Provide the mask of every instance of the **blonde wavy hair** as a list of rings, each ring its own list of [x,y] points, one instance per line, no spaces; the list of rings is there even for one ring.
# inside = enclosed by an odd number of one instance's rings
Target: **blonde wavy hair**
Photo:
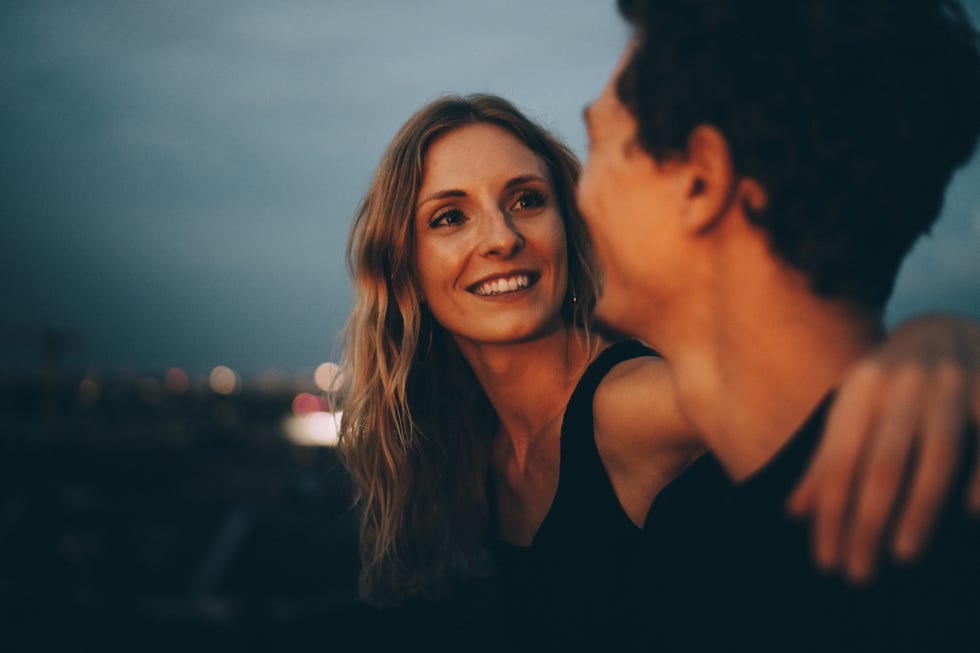
[[[361,511],[360,546],[361,560],[360,591],[363,598],[375,604],[390,604],[410,596],[432,596],[448,588],[455,579],[482,572],[481,547],[488,530],[487,488],[490,446],[499,422],[480,384],[453,341],[420,301],[415,278],[414,208],[423,178],[427,148],[439,137],[470,124],[492,124],[512,134],[546,164],[566,231],[569,288],[562,312],[568,323],[586,326],[595,301],[596,286],[590,242],[573,196],[581,165],[568,148],[501,97],[481,94],[443,97],[423,107],[402,126],[386,150],[354,220],[347,247],[347,261],[354,287],[354,307],[345,329],[342,366],[340,452],[354,482],[355,499]]]

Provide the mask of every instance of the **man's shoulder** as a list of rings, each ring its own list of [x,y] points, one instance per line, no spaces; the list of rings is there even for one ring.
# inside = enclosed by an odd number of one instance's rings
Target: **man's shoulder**
[[[962,504],[969,465],[957,477],[952,499],[938,517],[939,525],[926,555],[908,564],[897,564],[888,556],[871,583],[859,587],[817,568],[811,554],[809,522],[788,516],[784,503],[822,430],[800,434],[748,483],[731,485],[715,460],[705,457],[664,490],[651,511],[644,534],[652,544],[647,549],[648,586],[660,582],[672,595],[656,607],[671,622],[694,626],[698,622],[716,623],[711,631],[725,634],[726,646],[743,645],[758,649],[926,650],[963,648],[965,638],[972,638],[980,611],[980,522],[968,515]],[[684,646],[703,640],[710,649],[712,633],[697,632]],[[966,451],[965,460],[973,461],[974,451]],[[820,419],[810,425],[817,430]]]
[[[899,564],[888,551],[882,551],[882,562],[873,578],[864,585],[854,585],[835,573],[822,572],[813,561],[809,521],[790,518],[785,509],[790,477],[799,470],[799,457],[808,448],[804,446],[794,454],[783,455],[767,470],[769,477],[752,486],[736,488],[737,497],[732,503],[730,548],[718,565],[718,593],[733,605],[736,624],[748,640],[765,635],[789,647],[805,632],[813,645],[802,648],[918,650],[955,649],[971,637],[980,614],[980,522],[968,514],[962,504],[972,452],[966,451],[964,466],[954,481],[954,489],[940,516],[934,537],[923,557]],[[770,614],[771,626],[751,626],[751,614]],[[976,438],[969,438],[971,449]]]

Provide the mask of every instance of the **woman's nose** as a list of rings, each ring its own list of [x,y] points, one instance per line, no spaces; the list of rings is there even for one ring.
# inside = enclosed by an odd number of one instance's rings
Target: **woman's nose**
[[[498,212],[487,216],[483,233],[480,253],[485,256],[493,255],[505,257],[513,256],[525,246],[525,238],[505,213]]]

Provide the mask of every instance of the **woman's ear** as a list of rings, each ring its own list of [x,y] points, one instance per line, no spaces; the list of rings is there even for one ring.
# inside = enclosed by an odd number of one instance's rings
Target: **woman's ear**
[[[724,217],[730,206],[737,187],[735,173],[730,149],[726,139],[718,129],[709,125],[699,125],[690,133],[687,144],[686,161],[687,172],[684,223],[685,227],[698,233],[708,231]]]

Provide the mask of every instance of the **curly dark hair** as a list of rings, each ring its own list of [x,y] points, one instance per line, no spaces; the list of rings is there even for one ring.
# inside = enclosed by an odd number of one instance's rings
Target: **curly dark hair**
[[[638,142],[654,159],[683,156],[690,131],[703,123],[718,128],[728,140],[737,174],[755,179],[767,190],[766,210],[749,213],[750,219],[769,234],[772,251],[808,276],[813,291],[823,297],[846,297],[869,309],[881,310],[890,295],[900,263],[916,239],[930,228],[941,210],[945,189],[954,170],[972,157],[980,129],[980,54],[977,35],[958,2],[934,0],[619,0],[620,11],[634,27],[637,44],[617,82],[617,94],[638,122]]]

